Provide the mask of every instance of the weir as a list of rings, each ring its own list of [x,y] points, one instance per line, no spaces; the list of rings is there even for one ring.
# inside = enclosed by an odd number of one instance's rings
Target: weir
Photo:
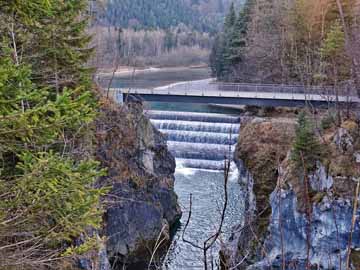
[[[221,114],[185,112],[153,111],[147,111],[146,114],[150,117],[151,121],[161,132],[167,136],[169,150],[174,156],[177,162],[177,166],[181,166],[189,168],[194,168],[212,170],[224,170],[225,160],[232,160],[240,126],[240,117],[232,116]],[[231,168],[235,169],[236,165]]]

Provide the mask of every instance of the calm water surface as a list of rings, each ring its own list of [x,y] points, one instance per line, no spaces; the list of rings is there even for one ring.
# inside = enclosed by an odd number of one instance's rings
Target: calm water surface
[[[193,81],[206,79],[211,77],[209,68],[204,67],[202,68],[163,68],[158,70],[139,72],[134,75],[130,74],[126,74],[117,76],[113,79],[112,87],[117,88],[154,88],[172,84],[175,83],[187,81]],[[108,85],[106,82],[106,77],[103,81],[104,86]]]

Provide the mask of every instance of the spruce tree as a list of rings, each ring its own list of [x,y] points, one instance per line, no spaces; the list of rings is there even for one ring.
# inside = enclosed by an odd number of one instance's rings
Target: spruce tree
[[[251,19],[251,14],[254,3],[254,0],[248,0],[240,11],[238,16],[236,16],[234,4],[232,3],[228,14],[225,19],[222,33],[218,35],[218,36],[215,40],[210,57],[210,63],[213,75],[222,80],[234,80],[234,70],[236,70],[238,64],[241,63],[244,57],[244,53],[247,43],[246,44],[247,37],[248,25]]]
[[[232,29],[231,33],[229,33],[229,49],[228,60],[231,65],[234,66],[238,64],[242,61],[246,44],[248,25],[250,21],[250,17],[251,11],[253,4],[253,0],[249,0],[243,5],[245,6],[241,9]]]
[[[39,80],[42,84],[51,85],[58,91],[65,87],[72,87],[80,85],[89,85],[91,70],[84,65],[89,59],[93,51],[89,46],[91,38],[86,32],[86,28],[88,23],[85,12],[88,4],[86,0],[69,0],[65,1],[57,0],[53,0],[49,16],[44,16],[39,23],[43,26],[35,29],[34,35],[38,41],[31,44],[31,51],[38,54],[31,61],[34,72],[34,78]]]
[[[232,2],[229,12],[225,18],[223,29],[223,32],[219,34],[215,40],[210,57],[210,63],[213,75],[222,80],[226,80],[230,72],[231,66],[231,62],[229,61],[230,51],[230,42],[233,31],[234,25],[236,21],[236,16],[234,4]]]
[[[85,12],[85,1],[38,0],[30,1],[12,1],[0,0],[2,24],[0,28],[0,181],[0,269],[15,269],[14,267],[32,269],[39,267],[42,262],[52,269],[68,246],[73,244],[73,240],[85,233],[88,228],[100,227],[102,214],[99,199],[107,190],[94,188],[95,180],[104,174],[92,156],[91,149],[86,150],[76,143],[84,140],[83,134],[92,137],[90,126],[96,116],[96,102],[91,93],[90,72],[84,65],[88,58],[91,50],[87,49],[89,38],[85,33],[86,21],[79,16]],[[83,149],[82,157],[75,153]]]
[[[229,30],[234,26],[236,19],[236,13],[234,3],[232,2],[230,6],[230,7],[229,11],[225,19],[224,26],[224,32],[225,32]]]
[[[212,72],[212,76],[214,76],[219,79],[223,78],[226,74],[225,60],[224,53],[224,45],[223,34],[222,36],[221,34],[216,36],[210,55],[210,67]]]
[[[299,116],[298,121],[298,125],[296,129],[296,135],[291,156],[292,161],[293,161],[297,168],[305,168],[308,173],[312,171],[316,166],[316,161],[321,161],[324,153],[323,148],[319,142],[314,130],[313,126],[304,111]]]

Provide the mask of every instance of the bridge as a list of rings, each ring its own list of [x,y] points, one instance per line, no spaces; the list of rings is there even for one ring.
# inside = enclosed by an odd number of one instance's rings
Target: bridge
[[[341,94],[337,94],[333,87],[308,87],[285,85],[257,84],[240,84],[212,83],[208,80],[206,80],[192,82],[182,83],[177,83],[169,86],[150,89],[111,89],[112,94],[115,95],[118,100],[122,98],[125,100],[136,98],[146,101],[159,102],[176,102],[218,104],[268,106],[301,107],[310,102],[314,106],[326,106],[334,102],[345,103],[359,104],[360,100],[353,88],[345,88],[341,90]]]

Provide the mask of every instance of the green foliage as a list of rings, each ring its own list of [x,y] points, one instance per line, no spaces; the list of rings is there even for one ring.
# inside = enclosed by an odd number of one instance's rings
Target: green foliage
[[[54,0],[51,10],[51,16],[46,16],[42,18],[40,22],[42,27],[37,28],[34,32],[38,42],[31,44],[31,50],[41,52],[38,56],[32,59],[33,74],[34,78],[40,78],[39,82],[43,84],[50,85],[59,90],[64,87],[75,87],[79,85],[90,86],[90,75],[92,71],[84,65],[92,54],[93,49],[89,48],[90,36],[86,34],[87,21],[86,17],[80,17],[87,4],[86,0],[74,0],[60,1],[61,4]],[[47,62],[47,65],[42,64]]]
[[[1,144],[0,149],[3,151],[10,151],[17,154],[25,149],[42,150],[50,147],[57,142],[57,138],[68,130],[75,130],[82,126],[90,123],[96,115],[93,106],[93,100],[89,92],[85,92],[81,91],[81,87],[74,90],[64,89],[62,94],[57,95],[53,100],[50,90],[43,88],[37,88],[34,83],[30,80],[31,72],[28,66],[24,65],[15,66],[9,58],[0,59],[0,100],[1,104],[0,111],[0,124]]]
[[[212,73],[212,75],[220,79],[224,77],[227,73],[227,65],[228,67],[226,60],[224,56],[225,50],[225,43],[224,38],[222,35],[218,35],[215,39],[214,44],[211,51],[210,58],[210,65]]]
[[[339,21],[336,21],[334,25],[333,24],[330,30],[330,31],[327,35],[326,39],[324,41],[321,51],[324,57],[333,57],[334,55],[338,55],[342,53],[344,49],[345,43],[345,35],[343,31]]]
[[[97,177],[104,175],[104,170],[98,170],[98,163],[90,160],[77,163],[70,158],[64,158],[60,155],[52,152],[35,153],[25,152],[19,156],[19,161],[17,164],[18,174],[14,181],[8,186],[8,190],[13,196],[7,198],[4,204],[5,208],[0,209],[9,213],[18,212],[22,212],[24,216],[18,218],[25,219],[27,223],[21,223],[15,227],[19,231],[26,231],[30,229],[34,232],[34,236],[41,236],[53,245],[58,245],[65,241],[69,241],[78,236],[83,232],[84,228],[91,227],[98,228],[101,223],[101,211],[99,206],[100,196],[105,194],[106,189],[96,189],[92,187]]]
[[[224,6],[228,9],[230,0],[192,0],[188,1],[170,0],[119,0],[115,1],[105,0],[105,10],[99,19],[102,24],[125,28],[144,29],[167,29],[181,25],[185,25],[194,30],[208,32],[215,32],[223,22],[223,16]],[[237,2],[242,2],[242,0],[238,0]]]
[[[95,113],[92,106],[92,99],[88,93],[81,91],[65,89],[53,101],[51,92],[44,88],[39,88],[30,80],[31,74],[29,67],[22,65],[17,66],[8,58],[2,58],[0,62],[0,130],[1,138],[0,155],[2,162],[0,173],[0,192],[2,199],[0,206],[0,222],[12,219],[12,214],[17,213],[17,218],[12,222],[0,227],[0,234],[22,233],[31,230],[34,237],[41,237],[52,246],[60,244],[64,241],[69,241],[80,234],[87,227],[99,227],[101,223],[101,209],[99,205],[99,197],[106,193],[106,189],[96,189],[92,187],[97,178],[104,175],[104,171],[98,169],[98,163],[91,160],[84,160],[76,162],[67,151],[60,138],[64,136],[73,136],[71,130],[77,131],[81,126],[89,124],[94,119]]]
[[[81,235],[89,228],[99,228],[102,221],[102,211],[99,198],[108,191],[104,188],[95,188],[95,181],[106,173],[92,157],[92,149],[84,145],[85,137],[93,138],[91,125],[97,114],[97,103],[91,91],[91,70],[84,67],[90,56],[92,50],[88,48],[90,38],[85,32],[87,21],[83,15],[87,4],[85,0],[68,0],[0,1],[1,9],[0,13],[3,23],[0,27],[1,40],[0,55],[0,220],[0,248],[5,247],[0,253],[0,269],[10,269],[14,265],[24,268],[39,258],[43,261],[60,256],[73,240]],[[21,263],[16,260],[22,258]]]
[[[99,249],[100,247],[100,242],[103,241],[104,241],[104,239],[100,239],[96,236],[92,236],[94,237],[87,238],[85,242],[78,246],[72,246],[66,249],[62,256],[66,256],[81,255],[85,254],[90,251],[95,249]]]
[[[341,81],[346,80],[350,78],[351,68],[351,60],[347,57],[345,47],[345,34],[339,21],[337,19],[331,26],[330,30],[325,38],[321,47],[320,52],[323,58],[323,62],[322,63],[324,67],[324,76],[325,80],[334,83],[333,80],[337,81]]]
[[[329,111],[321,120],[321,128],[322,130],[326,130],[332,127],[336,124],[336,118],[337,118],[336,114]]]
[[[244,52],[247,42],[247,37],[248,25],[250,21],[250,16],[253,6],[253,0],[247,0],[237,17],[236,14],[234,5],[232,4],[229,12],[225,19],[223,30],[215,40],[210,57],[210,64],[213,75],[220,79],[225,80],[231,79],[233,69],[236,69],[238,64],[242,62],[244,57]]]
[[[0,26],[0,32],[2,33],[7,46],[18,50],[13,52],[17,57],[16,61],[29,64],[32,68],[32,81],[42,86],[51,87],[58,92],[65,87],[90,86],[92,70],[88,68],[84,65],[89,59],[93,51],[89,46],[91,38],[86,32],[86,28],[88,24],[87,19],[83,14],[87,6],[87,0],[70,0],[66,1],[58,0],[54,0],[42,1],[39,0],[35,1],[5,1],[3,5],[5,13],[4,17],[8,25]],[[9,33],[9,28],[13,29],[13,33]],[[24,58],[20,56],[19,47]]]
[[[235,24],[236,18],[236,14],[234,4],[233,2],[230,7],[229,12],[226,17],[225,20],[224,26],[224,30],[226,31],[233,27]]]
[[[291,154],[291,158],[297,168],[304,168],[307,172],[311,172],[316,166],[316,162],[321,160],[324,154],[324,150],[322,146],[319,142],[312,125],[305,112],[301,112],[299,116],[298,121],[298,125],[296,129],[296,134],[292,152]]]
[[[234,66],[241,62],[243,58],[244,52],[247,42],[247,37],[248,25],[250,21],[250,15],[252,7],[253,2],[252,0],[248,0],[240,11],[239,15],[236,19],[233,25],[232,31],[230,32],[229,43],[229,52],[227,56],[228,60],[232,66]]]

